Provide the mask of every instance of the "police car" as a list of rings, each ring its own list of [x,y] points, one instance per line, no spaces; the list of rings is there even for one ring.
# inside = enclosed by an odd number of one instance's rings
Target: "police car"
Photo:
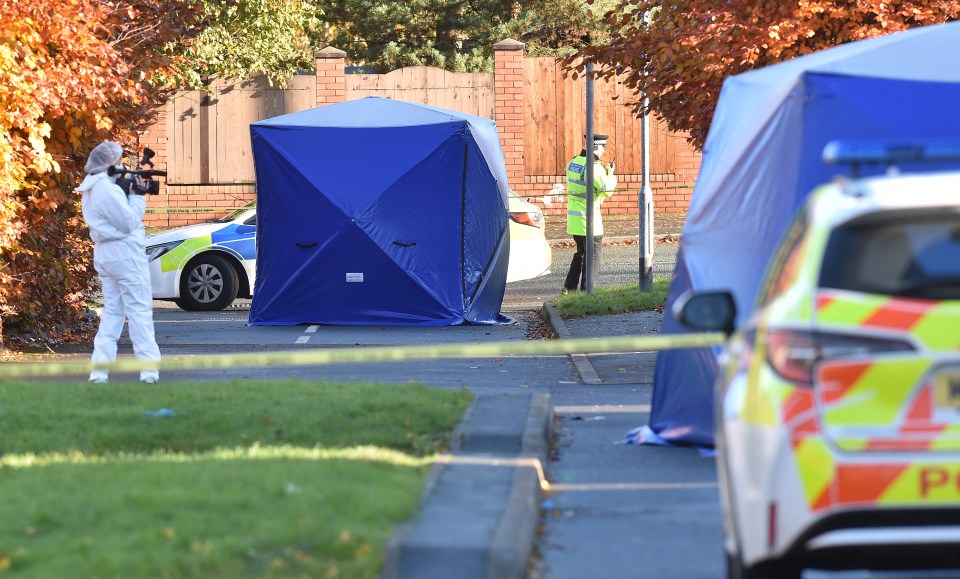
[[[673,314],[693,329],[733,331],[720,358],[715,428],[728,574],[731,578],[799,578],[803,569],[960,568],[960,172],[896,173],[878,177],[840,178],[815,190],[800,209],[768,266],[750,320],[733,332],[736,311],[732,294],[724,291],[689,293],[678,299]],[[897,165],[922,161],[960,161],[960,148],[934,144],[905,146],[864,142],[832,142],[824,152],[825,160],[836,163]]]
[[[251,204],[221,219],[211,222],[163,231],[147,236],[147,251],[154,300],[173,300],[182,309],[190,311],[211,311],[226,308],[238,297],[252,298],[256,271],[256,208]],[[537,206],[511,192],[508,205],[511,242],[507,275],[507,283],[550,274],[552,251],[544,236],[544,215]]]

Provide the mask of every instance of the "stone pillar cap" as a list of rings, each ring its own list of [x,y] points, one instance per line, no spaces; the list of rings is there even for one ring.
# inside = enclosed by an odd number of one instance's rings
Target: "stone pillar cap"
[[[328,59],[341,58],[345,58],[346,52],[342,50],[336,48],[332,46],[328,46],[315,52],[315,58],[319,59],[323,58]]]
[[[525,47],[524,43],[511,38],[508,38],[497,43],[493,45],[493,50],[521,50]]]

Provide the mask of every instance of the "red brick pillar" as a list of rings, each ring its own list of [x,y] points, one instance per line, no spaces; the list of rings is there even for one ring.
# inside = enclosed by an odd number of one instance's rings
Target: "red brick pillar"
[[[345,57],[347,53],[332,46],[328,46],[315,53],[316,65],[316,102],[318,106],[346,101]]]
[[[523,122],[524,88],[523,68],[524,44],[511,38],[494,44],[495,56],[494,83],[495,87],[495,119],[505,159],[509,186],[515,190],[523,189],[525,173],[524,162],[524,127]]]
[[[161,105],[157,114],[156,121],[141,131],[139,135],[138,142],[140,149],[136,154],[141,154],[144,148],[150,148],[156,153],[152,160],[154,164],[154,169],[167,171],[168,167],[167,106]],[[160,184],[160,195],[147,197],[147,205],[151,208],[161,208],[170,206],[170,189],[166,186],[166,177],[156,177]],[[169,226],[169,214],[161,213],[150,213],[144,216],[144,223],[149,226]],[[131,167],[139,169],[146,169],[150,167]]]

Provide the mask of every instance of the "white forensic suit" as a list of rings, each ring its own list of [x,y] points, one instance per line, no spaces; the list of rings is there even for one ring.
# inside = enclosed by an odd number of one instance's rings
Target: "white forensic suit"
[[[151,283],[145,251],[145,233],[142,221],[146,206],[144,195],[126,194],[105,171],[87,175],[78,188],[82,193],[82,212],[94,244],[94,266],[101,280],[104,304],[98,331],[95,338],[92,364],[115,362],[117,351],[117,344],[122,332],[125,319],[129,321],[129,332],[136,358],[142,360],[160,361],[160,354],[154,332]],[[142,369],[139,380],[155,384],[159,379],[158,368]],[[106,382],[108,370],[94,368],[90,376],[90,382]]]

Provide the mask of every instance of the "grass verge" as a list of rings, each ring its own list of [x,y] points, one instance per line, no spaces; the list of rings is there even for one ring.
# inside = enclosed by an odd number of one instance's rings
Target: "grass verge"
[[[637,283],[611,287],[601,287],[595,288],[592,294],[576,291],[560,295],[555,299],[554,304],[561,316],[567,319],[589,316],[618,314],[639,311],[662,311],[665,304],[670,283],[670,279],[663,277],[654,278],[653,291],[649,292],[641,292]]]
[[[0,382],[0,536],[0,573],[20,577],[377,577],[382,566],[384,545],[396,526],[415,514],[427,474],[472,397],[469,392],[435,390],[422,386],[345,383],[237,381],[162,385],[17,382]],[[164,417],[149,414],[163,408],[175,415]]]

